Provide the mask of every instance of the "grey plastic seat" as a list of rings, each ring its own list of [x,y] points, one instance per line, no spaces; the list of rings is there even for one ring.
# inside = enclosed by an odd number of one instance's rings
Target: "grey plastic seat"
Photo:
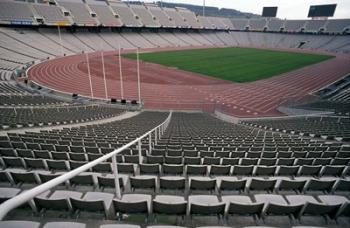
[[[25,165],[23,158],[15,157],[2,157],[4,163],[6,167],[11,168],[21,168],[25,169],[26,168]]]
[[[318,191],[331,192],[332,189],[336,181],[337,180],[331,179],[310,179],[306,187],[306,191]]]
[[[189,212],[191,216],[196,215],[214,215],[218,216],[219,221],[224,214],[225,212],[225,203],[220,203],[216,196],[210,195],[190,195],[189,198],[190,210]]]
[[[181,164],[163,164],[162,167],[162,171],[164,175],[183,175],[184,170],[184,166]]]
[[[14,184],[9,173],[5,171],[0,171],[0,182],[1,186],[12,186],[10,185]]]
[[[304,165],[302,166],[301,166],[300,170],[298,174],[298,175],[303,176],[319,176],[320,174],[320,173],[322,166],[320,165],[318,166]]]
[[[60,176],[60,174],[43,173],[38,173],[39,178],[42,184],[43,183],[47,182],[55,178]],[[60,184],[62,185],[66,184],[64,183]]]
[[[150,211],[152,195],[138,194],[124,194],[120,200],[118,199],[113,199],[113,200],[112,204],[116,213],[118,218],[121,219],[123,214],[143,214],[146,216],[146,220]]]
[[[276,171],[277,166],[259,166],[261,165],[257,166],[255,171],[255,175],[260,176],[274,176]]]
[[[168,164],[183,164],[183,157],[181,156],[165,156],[165,163]]]
[[[227,165],[211,165],[210,170],[210,175],[214,175],[215,176],[221,175],[225,176],[230,174],[231,168],[231,166]]]
[[[35,158],[50,159],[52,159],[51,152],[44,150],[33,150],[33,151]]]
[[[44,160],[42,159],[38,159],[24,158],[24,161],[27,168],[32,169],[39,169],[46,170],[48,169],[46,164]]]
[[[233,175],[238,175],[247,176],[251,176],[253,173],[254,166],[252,165],[242,166],[244,165],[235,165],[233,168],[232,176]]]
[[[148,155],[147,158],[147,163],[150,164],[163,164],[164,162],[164,158],[165,157],[161,156]]]
[[[88,160],[86,154],[84,153],[76,153],[70,152],[72,153],[69,153],[70,160],[77,161],[86,161]]]
[[[333,195],[320,195],[317,197],[321,200],[320,201],[327,205],[333,205],[338,206],[336,205],[341,205],[338,211],[334,212],[336,213],[331,215],[335,218],[336,218],[343,215],[348,216],[350,215],[350,200],[347,198],[343,196]]]
[[[193,177],[189,179],[189,186],[191,190],[204,190],[209,191],[211,192],[215,190],[216,186],[216,179],[211,178],[207,177]]]
[[[117,166],[119,174],[120,173],[128,173],[134,175],[135,175],[135,169],[133,164],[129,164],[123,163],[125,164],[121,163],[120,165],[120,162]]]
[[[184,177],[176,176],[162,176],[164,177],[160,177],[159,182],[160,180],[160,189],[164,190],[165,189],[170,189],[181,190],[185,189],[185,184],[186,180]]]
[[[238,165],[239,163],[239,158],[223,158],[222,161],[222,163],[220,164],[225,165]]]
[[[58,160],[70,160],[69,155],[69,153],[67,152],[53,152],[55,151],[51,152],[51,155],[53,159]]]
[[[264,208],[264,203],[253,203],[253,202],[249,196],[239,195],[229,195],[225,196],[222,196],[222,201],[226,203],[227,207],[228,207],[227,212],[228,215],[255,215],[260,216],[262,212],[263,206]]]
[[[40,224],[39,222],[28,221],[24,221],[12,220],[10,221],[0,221],[0,227],[3,228],[39,228]]]
[[[293,205],[298,205],[302,204],[304,205],[299,217],[303,215],[328,215],[332,218],[335,218],[336,213],[339,209],[341,206],[341,204],[333,204],[331,205],[319,202],[313,197],[308,195],[290,195],[286,196],[286,198],[292,206]]]
[[[71,198],[69,199],[71,203],[73,211],[77,211],[77,210],[81,211],[85,211],[102,212],[105,214],[106,218],[108,218],[108,211],[111,205],[114,195],[109,193],[95,192],[87,192],[82,199]]]
[[[157,195],[153,201],[153,213],[157,214],[161,214],[172,215],[181,216],[183,220],[185,215],[186,215],[187,207],[187,202],[184,198],[184,197],[179,196],[161,195]]]
[[[4,187],[0,187],[0,204],[9,199],[12,198],[17,195],[21,192],[21,189],[17,188]]]
[[[141,174],[154,174],[158,175],[160,173],[160,169],[159,164],[141,164],[139,165],[140,173]]]
[[[280,166],[277,172],[277,175],[284,176],[296,176],[298,172],[299,168],[299,166],[286,166],[282,165],[284,166]]]
[[[102,162],[104,163],[101,163],[93,167],[92,166],[92,170],[93,172],[106,173],[112,173],[112,168],[111,163],[106,162]]]
[[[100,225],[99,228],[142,228],[138,225],[122,224],[103,224],[105,225]]]
[[[34,154],[33,154],[32,150],[28,149],[17,149],[16,152],[17,150],[18,157],[27,158],[34,158]]]
[[[207,166],[205,165],[187,165],[186,168],[186,174],[189,175],[201,175],[203,176],[207,174]]]
[[[281,195],[267,194],[258,194],[254,196],[257,202],[264,203],[266,206],[264,210],[264,215],[293,215],[296,217],[298,216],[300,212],[303,207],[303,204],[295,205],[290,205]]]
[[[133,191],[136,189],[148,189],[150,188],[155,190],[156,186],[156,177],[152,176],[141,175],[143,176],[138,176],[130,177],[130,184]]]
[[[335,184],[334,188],[334,192],[345,192],[349,191],[350,187],[350,180],[339,179],[341,180],[337,181],[339,182]]]
[[[252,190],[256,190],[273,191],[277,181],[276,179],[264,179],[252,178],[250,182],[249,188],[247,189]]]
[[[94,178],[92,174],[80,174],[74,177],[69,180],[70,184],[74,186],[78,185],[82,185],[95,186],[95,183]]]
[[[237,178],[233,177],[226,177],[222,178],[220,183],[219,185],[219,189],[222,191],[237,191],[244,192],[246,187],[247,180],[246,179],[238,180]]]
[[[57,170],[64,171],[68,171],[70,170],[68,166],[67,161],[63,160],[46,160],[48,167],[51,170]]]
[[[16,185],[17,184],[29,183],[32,184],[39,184],[38,178],[37,177],[35,173],[31,172],[18,173],[16,172],[10,172],[10,174]]]
[[[345,170],[346,166],[341,166],[325,165],[323,169],[321,174],[323,175],[321,176],[335,176],[337,177],[342,176],[343,171]]]
[[[74,198],[78,199],[82,197],[83,194],[79,192],[69,191],[65,191],[57,190],[49,197],[47,197],[47,192],[46,194],[35,197],[34,200],[36,207],[38,211],[47,210],[72,211],[68,200],[70,198]]]
[[[42,227],[45,228],[68,228],[66,227],[73,228],[85,228],[86,226],[87,225],[83,223],[71,222],[48,222]]]
[[[97,183],[99,187],[103,189],[106,188],[115,188],[115,180],[114,176],[109,176],[111,177],[105,176],[97,176]],[[124,182],[122,177],[119,177],[119,184],[121,189],[125,188],[124,187]]]
[[[201,163],[201,157],[184,157],[184,164],[187,165],[200,165]]]
[[[281,191],[285,191],[292,190],[300,193],[301,192],[302,192],[307,182],[306,180],[298,180],[286,179],[282,179],[277,187],[278,190]]]
[[[221,159],[218,157],[204,157],[203,161],[203,165],[220,165]]]

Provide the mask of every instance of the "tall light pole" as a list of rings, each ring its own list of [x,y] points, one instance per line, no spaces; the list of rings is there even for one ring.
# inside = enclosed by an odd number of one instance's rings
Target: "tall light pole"
[[[205,0],[203,0],[203,17],[205,17],[205,4],[206,6]]]
[[[119,65],[120,81],[120,85],[121,95],[121,99],[124,99],[124,93],[123,82],[122,67],[121,51],[120,43],[118,43],[119,57]]]
[[[87,52],[84,54],[86,55],[87,67],[89,82],[90,86],[91,98],[93,99],[94,97],[92,83],[91,73],[90,70],[89,57]]]
[[[64,56],[63,47],[62,43],[62,39],[61,34],[60,27],[58,24],[58,32],[60,44],[61,55]]]
[[[139,105],[141,105],[141,91],[140,72],[139,56],[139,48],[137,48],[137,69],[138,85],[138,97]]]

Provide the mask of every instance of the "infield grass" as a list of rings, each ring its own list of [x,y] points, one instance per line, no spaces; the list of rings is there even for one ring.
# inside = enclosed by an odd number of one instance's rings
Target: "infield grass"
[[[332,58],[334,56],[313,54],[299,53],[249,48],[212,48],[208,49],[200,49],[172,51],[145,53],[140,53],[140,60],[170,67],[174,67],[182,70],[240,83],[254,81],[264,79],[278,75],[313,64],[315,64]],[[127,58],[136,59],[136,54],[124,54],[123,56]]]

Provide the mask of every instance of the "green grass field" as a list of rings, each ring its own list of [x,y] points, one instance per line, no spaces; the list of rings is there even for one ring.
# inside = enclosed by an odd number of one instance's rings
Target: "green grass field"
[[[159,64],[205,75],[235,82],[250,82],[271,77],[303,67],[323,61],[327,60],[333,57],[333,56],[275,51],[249,48],[213,48],[209,49],[201,49],[161,52],[145,53],[140,54],[140,59],[146,62],[150,62]],[[124,57],[136,59],[136,54],[125,54]]]

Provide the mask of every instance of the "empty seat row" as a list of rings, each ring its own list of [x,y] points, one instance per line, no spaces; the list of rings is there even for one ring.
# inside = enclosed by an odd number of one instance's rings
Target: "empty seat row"
[[[123,194],[121,199],[116,199],[114,195],[109,193],[89,192],[84,194],[79,192],[57,190],[53,192],[46,192],[34,198],[28,205],[37,213],[44,214],[46,210],[53,210],[70,212],[82,212],[87,211],[100,212],[110,219],[115,217],[119,220],[123,220],[123,215],[128,214],[142,214],[149,218],[151,214],[158,215],[163,214],[184,217],[188,215],[192,217],[198,215],[216,215],[220,219],[224,219],[231,215],[257,215],[261,217],[272,215],[288,215],[298,219],[304,215],[326,215],[330,218],[335,219],[340,216],[349,216],[350,208],[349,199],[343,196],[325,195],[312,196],[310,195],[288,195],[284,196],[273,194],[257,194],[250,196],[231,195],[223,196],[221,200],[217,196],[211,195],[193,195],[189,196],[187,201],[183,196],[167,195],[156,195],[153,199],[153,195],[143,194]]]

